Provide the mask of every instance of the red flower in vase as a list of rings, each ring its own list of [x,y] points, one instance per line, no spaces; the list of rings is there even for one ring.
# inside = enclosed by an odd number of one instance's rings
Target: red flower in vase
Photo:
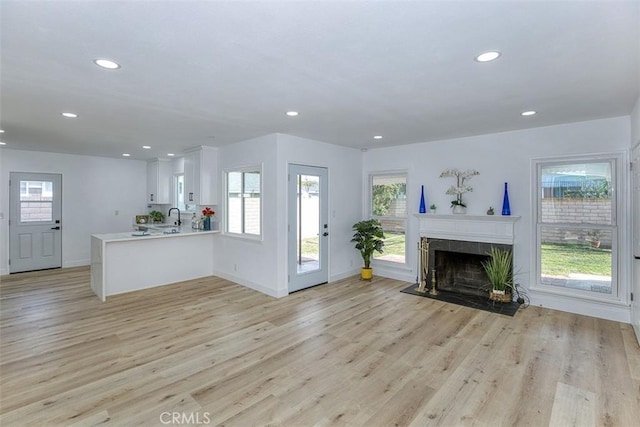
[[[212,209],[209,208],[209,207],[205,207],[202,211],[203,216],[208,218],[216,214],[215,213]]]

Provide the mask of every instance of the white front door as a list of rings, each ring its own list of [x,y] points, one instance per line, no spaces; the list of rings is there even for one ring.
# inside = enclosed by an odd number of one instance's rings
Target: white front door
[[[328,221],[328,187],[327,180],[328,174],[326,168],[296,165],[291,164],[289,168],[288,213],[288,264],[289,279],[288,290],[291,292],[328,282],[328,238],[329,234]]]
[[[633,206],[632,210],[633,248],[633,271],[632,290],[633,300],[631,304],[631,317],[632,323],[638,342],[640,342],[640,143],[632,150],[632,202]]]
[[[10,172],[10,223],[9,227],[10,247],[9,272],[12,273],[53,268],[58,268],[62,266],[61,227],[61,175],[57,174],[23,173]]]

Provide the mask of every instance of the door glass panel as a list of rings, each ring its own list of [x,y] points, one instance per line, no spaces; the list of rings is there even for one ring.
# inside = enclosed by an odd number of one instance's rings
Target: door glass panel
[[[49,222],[53,221],[53,209],[52,205],[53,199],[53,182],[49,181],[20,181],[20,222]]]
[[[297,273],[303,273],[320,269],[319,257],[320,249],[319,245],[320,227],[319,214],[320,216],[320,196],[319,192],[320,188],[320,177],[311,175],[298,174],[296,178],[297,186],[297,223],[298,227],[297,232]]]

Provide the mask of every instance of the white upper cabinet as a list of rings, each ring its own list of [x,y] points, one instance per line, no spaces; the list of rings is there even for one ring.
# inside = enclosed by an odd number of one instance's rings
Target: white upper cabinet
[[[160,159],[149,160],[147,164],[147,203],[154,204],[171,204],[170,194],[171,174],[172,176],[171,164],[170,160]]]
[[[218,165],[218,154],[216,148],[203,146],[196,149],[185,151],[184,163],[185,203],[199,205],[216,205],[218,197],[217,181]]]

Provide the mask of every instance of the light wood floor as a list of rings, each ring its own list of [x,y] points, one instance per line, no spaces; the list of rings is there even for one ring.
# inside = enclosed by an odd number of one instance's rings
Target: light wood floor
[[[352,426],[435,425],[640,426],[640,350],[629,325],[534,307],[521,310],[513,318],[399,293],[406,283],[377,278],[370,285],[355,278],[306,290],[278,300],[214,277],[113,297],[103,304],[91,293],[87,267],[1,277],[1,425],[162,425],[177,412],[178,421],[213,425]]]

